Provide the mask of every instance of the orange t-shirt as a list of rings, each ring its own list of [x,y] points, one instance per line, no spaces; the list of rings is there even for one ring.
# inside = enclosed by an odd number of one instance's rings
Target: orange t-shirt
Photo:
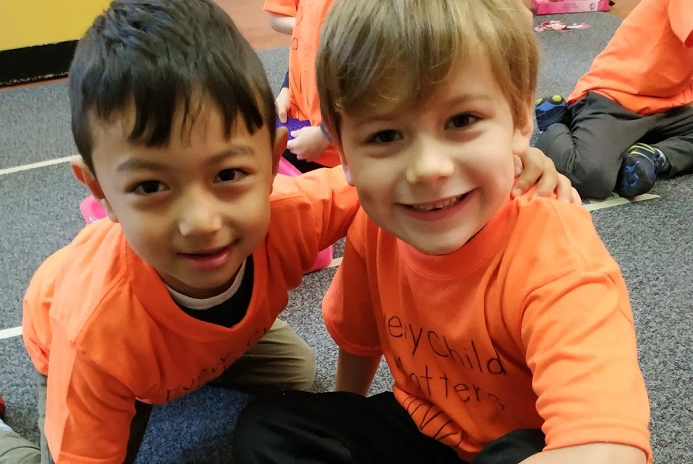
[[[342,349],[357,356],[384,355],[394,378],[394,395],[423,433],[455,449],[468,462],[488,443],[515,429],[542,428],[546,436],[547,450],[595,442],[623,443],[644,450],[651,461],[648,426],[649,406],[644,382],[638,363],[635,333],[627,289],[619,268],[597,235],[588,212],[579,207],[545,199],[531,199],[527,196],[509,201],[467,245],[446,256],[425,256],[376,226],[361,209],[348,233],[344,259],[323,301],[323,314],[330,334]]]
[[[622,23],[605,49],[594,60],[589,71],[580,79],[568,100],[570,104],[583,97],[590,91],[594,91],[611,99],[630,111],[645,115],[658,113],[693,102],[693,0],[642,0]]]
[[[263,10],[270,13],[274,13],[292,17],[296,15],[297,7],[298,9],[299,0],[265,0],[263,7]]]
[[[288,301],[288,290],[299,286],[304,272],[311,267],[318,252],[344,236],[358,209],[357,194],[345,181],[341,168],[315,171],[296,178],[277,176],[271,202],[271,225],[265,240],[253,254],[254,280],[251,301],[244,318],[236,325],[230,328],[201,321],[188,315],[175,304],[157,272],[136,255],[128,245],[119,225],[103,220],[85,228],[72,243],[47,259],[36,272],[24,298],[23,337],[29,354],[37,370],[48,377],[45,434],[54,460],[61,464],[121,464],[124,460],[136,400],[151,404],[161,404],[194,390],[217,377],[266,333]]]
[[[290,117],[310,121],[313,126],[319,125],[322,121],[316,81],[316,63],[321,27],[324,19],[333,0],[300,0],[296,15],[296,24],[292,36],[289,54],[289,83],[291,107],[289,113]],[[330,145],[322,156],[314,161],[325,166],[336,166],[340,164],[339,156],[335,147]]]

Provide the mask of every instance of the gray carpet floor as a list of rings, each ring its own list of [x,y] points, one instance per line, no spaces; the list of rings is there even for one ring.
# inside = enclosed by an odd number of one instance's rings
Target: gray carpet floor
[[[594,211],[593,216],[601,236],[622,267],[631,293],[640,345],[640,359],[652,403],[652,439],[656,463],[683,464],[693,463],[693,381],[692,376],[693,252],[691,248],[693,218],[693,180],[690,176],[658,183],[653,193],[660,195],[659,199]],[[66,163],[0,176],[0,305],[3,309],[0,330],[21,325],[21,297],[34,270],[45,257],[70,241],[83,225],[77,206],[86,193],[72,177]],[[162,464],[185,463],[214,464],[226,462],[235,418],[248,399],[245,394],[220,388],[207,387],[154,411],[138,462]],[[70,133],[66,84],[58,83],[0,92],[0,169],[76,154]],[[592,13],[557,17],[566,22],[590,22],[590,29],[567,33],[539,32],[544,57],[538,94],[568,93],[612,35],[619,20],[606,14]],[[292,293],[285,317],[315,350],[319,361],[315,391],[332,389],[335,370],[336,348],[323,327],[319,310],[321,298],[335,270],[331,269],[308,275],[301,287]],[[8,403],[8,423],[33,442],[38,439],[34,373],[19,337],[0,340],[0,392]],[[287,48],[260,52],[274,88],[279,86],[287,65]],[[372,393],[389,389],[391,378],[384,366],[380,367]]]

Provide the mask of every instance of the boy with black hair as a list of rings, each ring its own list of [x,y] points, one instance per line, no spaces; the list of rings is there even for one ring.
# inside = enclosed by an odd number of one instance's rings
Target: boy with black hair
[[[275,175],[287,132],[276,131],[273,96],[260,60],[226,14],[212,0],[117,0],[96,20],[78,45],[69,76],[73,136],[81,156],[71,162],[75,174],[101,203],[110,218],[86,227],[72,243],[45,260],[34,276],[24,299],[23,335],[27,349],[38,372],[41,405],[45,394],[45,452],[58,464],[134,462],[153,405],[168,402],[211,381],[241,387],[273,386],[309,389],[315,376],[315,356],[302,339],[284,322],[275,319],[288,301],[288,290],[297,287],[319,251],[343,237],[358,207],[355,191],[346,184],[341,167],[296,179]]]

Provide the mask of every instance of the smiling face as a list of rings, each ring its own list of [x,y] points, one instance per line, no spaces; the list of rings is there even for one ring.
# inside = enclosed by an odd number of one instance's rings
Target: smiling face
[[[514,123],[509,104],[493,76],[488,61],[482,57],[466,59],[463,66],[453,67],[446,80],[430,98],[410,108],[403,108],[383,102],[373,106],[376,110],[357,115],[342,114],[340,127],[344,166],[350,179],[356,187],[364,210],[380,227],[426,254],[439,255],[450,253],[461,247],[483,228],[509,197],[514,177],[513,154],[527,149],[531,132],[531,121],[518,128]]]
[[[93,160],[96,179],[84,164],[79,166],[85,182],[95,196],[101,200],[111,220],[120,223],[124,234],[135,253],[155,268],[167,284],[176,291],[195,298],[211,297],[224,291],[231,283],[242,263],[259,245],[267,233],[270,215],[270,196],[276,163],[285,143],[285,132],[280,135],[281,141],[273,146],[266,126],[251,134],[241,120],[233,127],[230,137],[226,137],[222,118],[218,111],[204,105],[196,117],[186,123],[174,117],[170,142],[165,147],[149,147],[131,144],[128,140],[135,120],[131,111],[109,123],[94,121],[93,126]]]

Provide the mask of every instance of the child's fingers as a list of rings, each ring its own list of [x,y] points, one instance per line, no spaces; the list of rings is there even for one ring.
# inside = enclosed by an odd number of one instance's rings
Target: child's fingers
[[[558,183],[555,189],[556,195],[559,200],[568,203],[572,202],[574,198],[573,194],[574,190],[570,181],[567,177],[559,174],[558,177]]]
[[[541,196],[545,196],[551,193],[557,184],[557,172],[547,172],[544,156],[540,151],[535,151],[529,150],[525,155],[523,162],[523,168],[515,183],[513,191],[513,196],[518,196],[524,194],[536,183],[537,185],[537,193],[549,191]]]
[[[519,176],[522,172],[523,168],[523,164],[521,159],[517,156],[513,154],[514,167],[514,171],[515,177]]]
[[[553,168],[545,168],[537,182],[535,197],[547,197],[555,193],[560,197],[565,198],[566,194],[565,187],[560,180],[559,173]],[[552,161],[550,166],[553,166]]]

